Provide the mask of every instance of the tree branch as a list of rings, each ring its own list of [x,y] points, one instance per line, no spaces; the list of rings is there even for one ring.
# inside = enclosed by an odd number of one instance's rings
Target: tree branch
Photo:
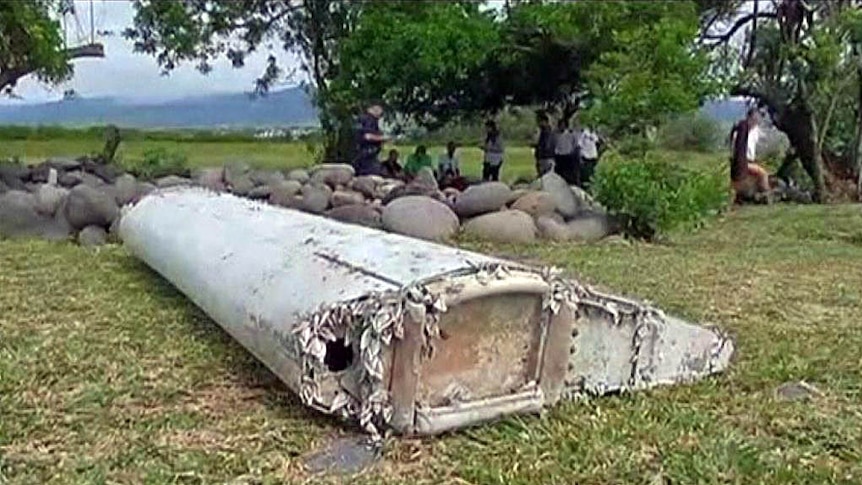
[[[706,32],[701,36],[702,40],[716,41],[714,45],[718,45],[729,41],[733,37],[736,32],[747,24],[757,19],[767,18],[776,19],[777,17],[774,12],[757,12],[745,15],[739,18],[728,30],[721,34],[709,34]]]
[[[64,54],[69,60],[88,57],[97,58],[104,58],[104,46],[99,43],[94,43],[63,50]],[[38,69],[32,65],[28,65],[23,67],[0,71],[0,90],[3,90],[16,84],[19,79],[30,74]]]

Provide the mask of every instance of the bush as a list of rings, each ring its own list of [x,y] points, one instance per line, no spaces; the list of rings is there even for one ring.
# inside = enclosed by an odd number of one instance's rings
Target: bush
[[[640,159],[601,164],[597,168],[593,189],[596,199],[613,213],[627,216],[630,234],[649,239],[674,229],[692,229],[700,226],[708,218],[721,212],[730,201],[725,171],[710,173],[701,173],[670,162],[645,157]]]
[[[171,175],[188,175],[187,162],[187,157],[183,153],[169,151],[163,148],[156,148],[145,151],[142,160],[126,162],[122,162],[121,165],[125,170],[140,178],[153,180],[154,179]]]
[[[720,124],[715,120],[702,114],[694,114],[677,117],[663,126],[659,136],[661,145],[668,150],[705,152],[712,152],[719,146],[722,136]]]

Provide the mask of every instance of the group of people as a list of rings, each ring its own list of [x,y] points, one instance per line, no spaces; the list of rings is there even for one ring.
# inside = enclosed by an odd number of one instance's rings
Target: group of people
[[[553,130],[549,116],[542,112],[537,118],[539,129],[537,140],[534,146],[534,155],[537,174],[540,176],[553,170],[571,185],[587,188],[599,158],[601,141],[597,134],[588,128],[581,127],[577,115],[573,116],[574,126],[570,128],[567,119],[561,118],[557,123],[557,129]]]
[[[384,143],[392,140],[380,131],[379,122],[384,110],[380,104],[375,103],[368,107],[365,113],[359,116],[356,128],[356,142],[357,154],[353,164],[357,175],[378,175],[410,181],[424,169],[430,170],[441,187],[466,188],[467,182],[461,172],[461,166],[457,152],[458,146],[453,140],[447,144],[444,152],[439,155],[436,166],[424,145],[418,145],[402,166],[398,150],[392,149],[382,161],[378,158]],[[539,116],[539,136],[534,148],[538,176],[553,169],[570,184],[586,187],[598,160],[600,139],[590,130],[581,128],[575,118],[575,129],[570,129],[566,120],[560,120],[556,132],[551,131],[549,118],[544,114]],[[505,156],[505,149],[498,125],[494,120],[488,120],[485,124],[485,135],[480,147],[483,152],[482,181],[498,181]]]

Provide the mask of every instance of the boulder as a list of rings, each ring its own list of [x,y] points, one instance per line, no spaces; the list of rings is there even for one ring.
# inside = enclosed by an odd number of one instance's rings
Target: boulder
[[[32,237],[40,235],[51,219],[38,211],[36,196],[28,192],[17,190],[11,190],[0,196],[0,238]]]
[[[192,174],[192,178],[196,184],[208,189],[221,192],[225,190],[226,188],[224,177],[224,168],[209,167],[195,170]]]
[[[444,241],[456,236],[459,226],[459,220],[455,213],[446,205],[439,201],[425,196],[409,195],[396,199],[385,205],[382,214],[382,222],[385,229],[396,233],[425,240],[438,241]]]
[[[385,199],[389,194],[391,192],[397,188],[405,185],[404,181],[396,180],[389,180],[377,186],[374,194],[374,198],[381,199]]]
[[[251,170],[251,168],[246,162],[231,162],[224,165],[223,170],[223,180],[226,185],[229,186],[235,185],[240,177],[247,176]]]
[[[574,195],[578,204],[579,210],[587,209],[604,211],[601,205],[587,192],[581,188],[576,186],[571,186],[570,188]]]
[[[88,172],[78,172],[81,183],[90,187],[95,188],[103,187],[105,185],[105,181],[101,178],[95,175]]]
[[[332,195],[330,200],[333,207],[338,207],[350,205],[359,205],[365,203],[365,198],[361,193],[348,190],[337,190]]]
[[[527,189],[512,189],[510,198],[507,202],[507,206],[512,204],[522,197],[534,191]]]
[[[306,170],[302,169],[295,169],[288,172],[286,176],[287,180],[296,181],[302,184],[307,183],[310,179],[310,175]]]
[[[249,173],[249,178],[256,186],[269,185],[275,185],[275,184],[286,180],[284,174],[279,171],[271,170],[255,170]]]
[[[45,164],[58,170],[58,172],[65,172],[73,170],[77,170],[81,168],[82,164],[80,160],[68,158],[50,158],[45,161]]]
[[[420,183],[411,182],[410,184],[396,186],[381,198],[384,206],[398,198],[409,196],[425,196],[442,202],[446,202],[445,196],[436,188]]]
[[[116,179],[113,185],[113,195],[118,206],[123,206],[132,202],[133,202],[138,194],[138,183],[135,177],[130,174],[124,174]]]
[[[555,203],[556,209],[560,214],[567,218],[572,217],[576,214],[579,208],[578,202],[570,187],[563,178],[553,172],[548,172],[540,178],[542,190],[550,194]]]
[[[519,210],[509,210],[490,213],[473,218],[466,222],[463,229],[465,234],[480,238],[484,240],[501,243],[530,243],[536,241],[537,228],[532,217],[528,214]]]
[[[569,233],[569,240],[584,242],[594,242],[603,239],[614,232],[613,225],[607,214],[600,212],[583,212],[578,214],[566,223]]]
[[[468,187],[468,188],[456,198],[455,211],[461,218],[466,218],[491,212],[496,211],[505,206],[511,196],[511,189],[505,184],[501,182],[488,182]]]
[[[272,204],[287,207],[292,207],[292,199],[302,188],[302,184],[295,180],[287,180],[277,184],[270,188],[269,202]]]
[[[36,199],[36,209],[42,214],[48,216],[53,216],[56,212],[62,201],[68,194],[68,189],[47,184],[42,184],[33,192]]]
[[[107,227],[119,216],[119,209],[114,198],[104,192],[85,185],[81,184],[71,189],[66,199],[64,214],[66,219],[74,229],[80,230],[87,226],[92,225]]]
[[[414,178],[413,183],[424,185],[435,189],[439,189],[439,186],[433,171],[430,167],[424,167],[419,170]]]
[[[112,184],[122,173],[117,167],[110,165],[104,164],[94,160],[85,158],[81,160],[83,171],[96,177],[104,184]]]
[[[272,191],[272,187],[267,185],[263,185],[253,188],[247,195],[248,198],[255,200],[267,200],[270,196]]]
[[[81,230],[78,235],[78,243],[84,247],[91,247],[102,246],[108,242],[108,234],[103,227],[91,225]]]
[[[362,203],[363,204],[356,204],[339,206],[327,211],[324,215],[335,220],[347,223],[355,224],[378,229],[382,228],[382,220],[380,212],[370,205]]]
[[[39,184],[43,184],[48,183],[48,181],[52,167],[45,162],[31,167],[29,172],[28,181],[32,183]]]
[[[353,179],[351,183],[351,188],[369,198],[374,198],[378,186],[382,181],[381,177],[373,176],[361,176]]]
[[[536,218],[543,216],[548,216],[554,213],[556,209],[556,200],[547,192],[539,191],[537,192],[529,192],[520,197],[512,204],[511,208],[525,212]]]
[[[40,238],[51,241],[68,241],[74,234],[74,230],[68,221],[65,215],[68,202],[68,195],[61,200],[61,201],[53,217],[41,231]]]
[[[10,190],[10,189],[4,182],[0,181],[0,195],[1,195]]]
[[[339,185],[345,186],[350,183],[355,174],[355,170],[351,165],[345,164],[322,164],[312,167],[310,175],[313,182],[324,183],[335,189]]]
[[[248,175],[240,175],[233,178],[231,182],[228,183],[228,187],[231,192],[239,196],[246,196],[255,188],[255,184]]]
[[[71,188],[83,182],[83,172],[77,171],[71,171],[69,172],[60,173],[58,177],[58,184],[63,187],[67,188]]]
[[[536,219],[535,223],[541,238],[552,241],[561,242],[568,241],[570,238],[570,232],[568,226],[564,223],[552,217],[546,216],[541,216]]]
[[[110,226],[108,230],[108,234],[107,236],[108,242],[118,244],[122,242],[120,237],[119,230],[120,222],[122,217],[117,217],[114,221]]]
[[[13,190],[26,191],[26,186],[24,182],[24,178],[29,178],[29,172],[26,167],[22,167],[16,164],[6,163],[0,163],[0,181],[9,189]]]
[[[159,188],[166,188],[185,185],[192,185],[192,181],[187,178],[174,175],[169,175],[164,177],[163,177],[156,180],[156,186]]]
[[[302,203],[301,208],[305,211],[314,214],[322,214],[329,207],[331,194],[331,190],[327,186],[310,183],[302,187],[301,191],[302,197]]]
[[[133,202],[139,201],[140,199],[156,190],[158,188],[154,184],[147,182],[138,182],[137,186],[137,190],[135,198]]]

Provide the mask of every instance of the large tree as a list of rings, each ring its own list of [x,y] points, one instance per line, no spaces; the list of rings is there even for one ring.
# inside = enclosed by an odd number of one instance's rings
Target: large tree
[[[786,134],[791,146],[788,158],[779,173],[784,173],[797,159],[811,178],[816,200],[825,199],[832,177],[849,156],[852,135],[858,123],[846,116],[854,107],[846,101],[856,97],[848,94],[851,87],[858,84],[858,55],[854,54],[852,42],[855,11],[859,8],[856,2],[837,0],[818,2],[795,0],[741,2],[716,0],[704,2],[702,36],[704,44],[723,54],[727,74],[732,81],[731,94],[753,98],[768,110],[775,127]]]
[[[65,45],[61,25],[57,18],[67,10],[69,2],[54,0],[16,0],[0,2],[0,92],[10,94],[20,79],[29,75],[36,75],[40,81],[56,84],[68,80],[74,70],[70,60],[85,57],[104,57],[104,50],[101,44],[95,43],[69,48]]]

